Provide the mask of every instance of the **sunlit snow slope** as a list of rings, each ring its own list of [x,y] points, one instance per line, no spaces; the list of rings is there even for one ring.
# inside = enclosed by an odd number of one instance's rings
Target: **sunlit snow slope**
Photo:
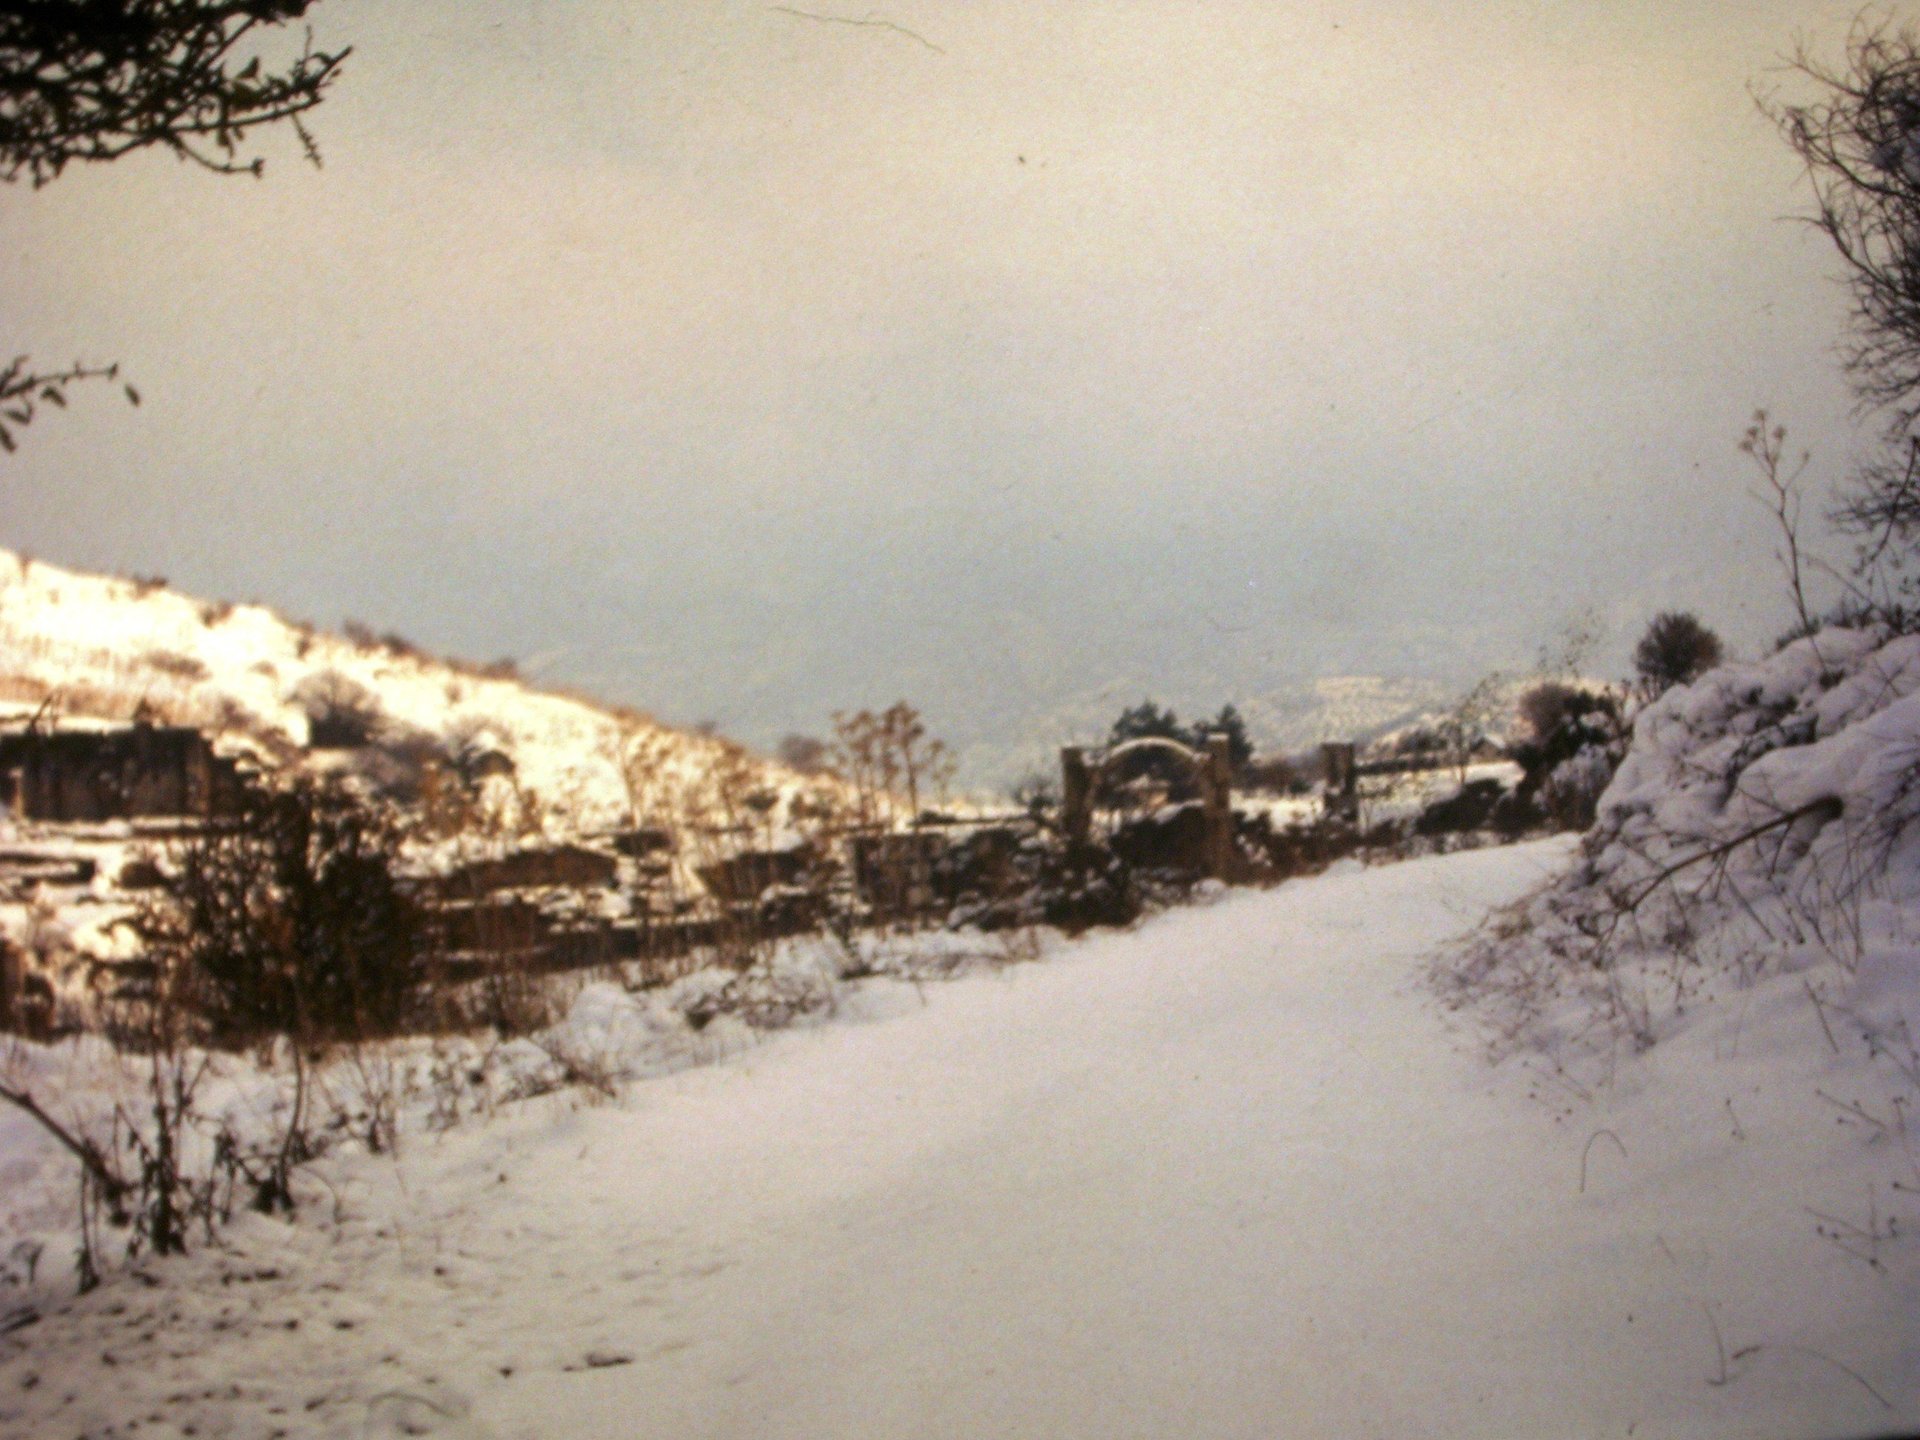
[[[0,550],[0,709],[21,717],[48,703],[58,718],[126,720],[141,712],[159,721],[198,726],[272,756],[307,744],[309,697],[333,688],[366,693],[391,733],[494,748],[513,761],[519,783],[548,823],[566,832],[623,822],[631,808],[621,760],[640,749],[653,767],[682,772],[688,781],[710,770],[729,747],[721,740],[673,731],[638,713],[535,689],[495,667],[462,666],[416,652],[402,642],[348,638],[288,621],[262,606],[201,600],[174,592],[162,584],[75,572]],[[769,763],[755,762],[773,786],[791,787],[797,778]]]

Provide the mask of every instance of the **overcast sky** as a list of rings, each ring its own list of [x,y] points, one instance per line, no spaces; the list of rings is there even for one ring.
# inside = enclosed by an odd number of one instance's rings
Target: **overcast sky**
[[[829,709],[910,698],[961,744],[1000,745],[1058,715],[1154,696],[1208,709],[1325,674],[1472,676],[1524,663],[1575,615],[1598,614],[1614,669],[1650,612],[1686,606],[1750,649],[1787,624],[1766,515],[1749,497],[1736,442],[1755,405],[1768,404],[1831,476],[1861,444],[1834,356],[1845,308],[1823,240],[1784,218],[1807,205],[1795,163],[1751,99],[1800,34],[1832,56],[1854,7],[1779,0],[1133,3],[900,0],[880,6],[320,0],[316,39],[355,51],[314,125],[326,168],[271,140],[265,180],[219,179],[154,155],[0,194],[2,347],[47,361],[119,359],[146,398],[136,411],[97,391],[36,422],[0,475],[0,542],[61,563],[139,573],[331,624],[349,616],[476,659],[504,655],[679,721],[713,718],[750,741],[824,727]]]

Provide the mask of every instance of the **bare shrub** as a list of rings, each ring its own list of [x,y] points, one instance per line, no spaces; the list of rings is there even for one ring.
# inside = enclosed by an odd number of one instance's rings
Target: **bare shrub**
[[[1856,390],[1869,403],[1890,408],[1895,431],[1914,420],[1920,385],[1920,184],[1914,115],[1920,107],[1920,36],[1887,20],[1862,16],[1849,35],[1843,61],[1835,66],[1815,59],[1803,45],[1792,57],[1792,68],[1816,86],[1815,99],[1798,105],[1763,95],[1761,105],[1805,166],[1817,206],[1810,222],[1832,240],[1853,298],[1853,336],[1844,357]],[[1884,518],[1897,522],[1909,518],[1909,509],[1897,507]]]
[[[1635,648],[1632,661],[1645,695],[1656,696],[1677,685],[1686,685],[1720,664],[1724,653],[1719,637],[1689,612],[1665,611],[1654,616]]]
[[[584,1090],[590,1095],[605,1100],[617,1099],[620,1084],[629,1073],[617,1053],[589,1046],[556,1031],[550,1031],[537,1037],[534,1043],[552,1061],[563,1083]]]
[[[643,945],[658,946],[655,962],[684,953],[690,940],[709,946],[717,962],[742,972],[767,957],[773,939],[819,917],[834,868],[828,856],[846,823],[834,787],[784,794],[761,761],[731,742],[715,742],[694,768],[685,765],[681,740],[667,732],[634,721],[615,743],[613,756],[626,787],[631,834],[661,837],[661,847],[634,853],[632,907],[647,928],[662,911],[672,917],[655,942],[644,929]],[[672,978],[672,967],[662,967],[655,978]]]
[[[539,963],[540,921],[531,907],[492,904],[487,896],[472,892],[455,898],[453,908],[441,908],[432,931],[443,945],[436,962],[448,972],[469,972],[473,978],[434,987],[427,1001],[430,1008],[421,1018],[432,1029],[443,1032],[490,1030],[502,1040],[535,1034],[559,1022],[579,983],[573,977],[544,973]],[[457,923],[458,945],[447,949],[448,922]]]
[[[839,977],[830,967],[775,964],[775,956],[768,950],[743,968],[723,964],[724,976],[705,971],[690,977],[679,997],[681,1012],[690,1026],[699,1031],[723,1015],[732,1016],[759,1030],[779,1030],[811,1015],[832,1010],[837,1003],[836,984]]]
[[[816,737],[797,733],[789,733],[780,740],[775,753],[780,762],[799,773],[810,775],[820,774],[830,770],[830,757],[828,744]]]
[[[468,1023],[475,1021],[504,1039],[533,1035],[551,1029],[563,1018],[574,987],[567,984],[564,977],[540,974],[523,957],[504,953],[479,981],[469,989]]]
[[[452,772],[452,760],[443,741],[429,732],[387,720],[377,726],[372,742],[359,748],[351,768],[372,795],[417,812],[427,804],[430,793],[441,787],[443,777]]]
[[[1498,713],[1505,682],[1498,673],[1489,673],[1458,698],[1439,719],[1435,732],[1444,750],[1450,756],[1460,783],[1465,784],[1468,769],[1473,757],[1487,739]]]
[[[292,1210],[292,1172],[320,1152],[314,1136],[307,1069],[297,1050],[292,1095],[265,1132],[244,1138],[206,1111],[200,1098],[215,1059],[193,1043],[200,1024],[190,998],[190,976],[178,963],[159,963],[143,993],[116,1003],[112,1031],[121,1050],[119,1077],[125,1088],[106,1108],[88,1111],[34,1087],[18,1046],[0,1049],[0,1098],[32,1119],[75,1160],[79,1177],[77,1279],[82,1292],[98,1283],[108,1231],[119,1234],[126,1258],[183,1253],[196,1233],[209,1240],[242,1200],[260,1210]],[[94,1085],[78,1093],[94,1097],[101,1092]]]
[[[241,818],[182,842],[173,858],[173,880],[143,905],[137,926],[146,940],[145,982],[116,1004],[110,1031],[118,1043],[146,1057],[147,1121],[118,1116],[109,1145],[95,1146],[121,1190],[93,1174],[102,1197],[130,1201],[156,1253],[184,1249],[186,1223],[212,1225],[231,1211],[235,1189],[244,1187],[257,1209],[292,1209],[292,1171],[316,1154],[312,1065],[327,1046],[392,1035],[417,1014],[424,971],[418,911],[394,877],[397,836],[389,822],[337,791],[305,781],[286,791],[257,795]],[[274,1136],[249,1143],[223,1129],[211,1137],[211,1152],[191,1165],[187,1159],[188,1131],[208,1125],[195,1100],[211,1058],[197,1046],[274,1048],[279,1043],[291,1067],[291,1090]],[[376,1118],[369,1143],[392,1132],[389,1115]]]
[[[1760,106],[1804,165],[1815,205],[1807,221],[1831,240],[1851,297],[1850,333],[1842,353],[1855,394],[1885,418],[1881,453],[1866,460],[1840,489],[1829,519],[1859,542],[1855,571],[1869,587],[1898,584],[1912,594],[1916,536],[1920,536],[1920,125],[1920,33],[1887,15],[1864,11],[1854,23],[1838,64],[1819,60],[1803,42],[1790,57],[1789,70],[1813,87],[1810,98],[1788,102],[1777,91],[1760,96]],[[1784,531],[1797,519],[1799,470],[1790,471],[1783,484],[1778,466],[1785,432],[1769,431],[1762,414],[1748,437],[1774,500]],[[1802,635],[1814,627],[1796,576],[1792,576]],[[1876,617],[1907,626],[1912,618],[1889,605]],[[1791,543],[1782,561],[1799,560]]]
[[[209,1040],[218,1046],[244,1046],[272,1036],[287,1036],[299,1045],[396,1033],[413,1012],[423,974],[420,914],[395,877],[398,835],[390,821],[332,788],[304,781],[288,790],[259,796],[236,823],[207,830],[181,846],[175,858],[176,880],[146,906],[140,922],[158,975],[177,977]]]
[[[954,775],[954,759],[942,740],[930,737],[920,714],[903,699],[883,711],[834,712],[833,768],[853,787],[856,821],[863,825],[888,825],[920,817],[923,786],[943,796]]]
[[[337,671],[327,670],[312,676],[299,687],[294,698],[308,719],[310,747],[317,749],[355,749],[371,745],[380,734],[385,719],[377,698],[363,686]]]

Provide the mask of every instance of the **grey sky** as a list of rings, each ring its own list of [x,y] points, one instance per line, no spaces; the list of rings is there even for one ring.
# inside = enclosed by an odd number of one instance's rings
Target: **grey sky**
[[[332,623],[347,615],[477,658],[509,653],[673,720],[711,716],[752,741],[824,726],[828,709],[910,697],[943,732],[986,755],[1151,693],[1192,710],[1333,673],[1429,674],[1451,681],[1523,662],[1573,614],[1596,609],[1618,658],[1652,609],[1686,605],[1749,647],[1785,626],[1765,514],[1747,498],[1735,441],[1755,404],[1769,404],[1832,473],[1857,443],[1832,351],[1843,312],[1824,241],[1779,217],[1804,207],[1794,163],[1748,97],[1800,32],[1833,54],[1852,7],[1809,3],[1249,3],[547,4],[532,0],[323,0],[312,16],[321,40],[357,48],[315,123],[326,169],[273,142],[265,181],[221,181],[153,156],[3,195],[5,343],[46,360],[119,358],[147,397],[138,411],[93,394],[35,426],[0,482],[0,541],[61,562],[145,573]]]

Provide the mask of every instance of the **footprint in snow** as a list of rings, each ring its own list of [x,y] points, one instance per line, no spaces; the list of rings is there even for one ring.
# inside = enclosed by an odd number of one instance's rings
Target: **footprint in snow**
[[[369,1440],[387,1440],[391,1437],[430,1436],[443,1440],[495,1440],[494,1432],[471,1418],[468,1403],[463,1397],[443,1392],[417,1391],[390,1391],[377,1396],[368,1402],[366,1423],[362,1433]]]

